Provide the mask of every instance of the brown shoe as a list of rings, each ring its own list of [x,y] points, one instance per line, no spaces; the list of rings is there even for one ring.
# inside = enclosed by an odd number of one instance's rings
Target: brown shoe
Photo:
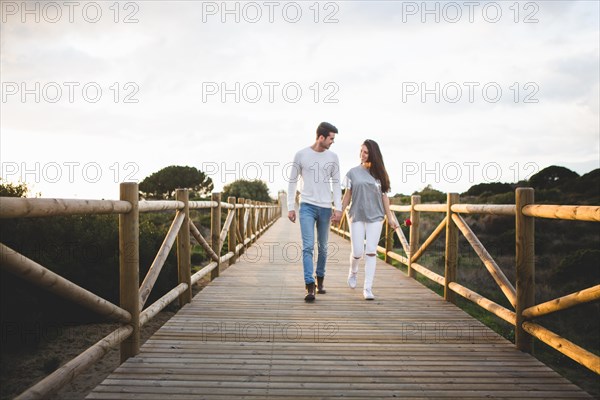
[[[306,291],[307,293],[304,299],[307,302],[313,302],[315,299],[315,283],[313,282],[314,283],[306,284]]]
[[[326,292],[323,285],[324,277],[318,277],[317,275],[316,280],[317,278],[317,294],[325,294]]]

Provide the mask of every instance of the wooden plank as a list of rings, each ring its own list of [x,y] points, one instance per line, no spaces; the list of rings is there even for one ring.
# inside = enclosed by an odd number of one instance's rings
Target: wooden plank
[[[591,221],[600,222],[600,206],[578,206],[556,205],[540,205],[528,204],[522,208],[522,213],[527,216],[533,217],[544,218],[570,220]]]
[[[90,200],[68,199],[25,198],[7,197],[0,197],[0,218],[48,217],[46,216],[67,215],[98,214],[121,214],[130,212],[132,208],[131,202],[120,200]]]

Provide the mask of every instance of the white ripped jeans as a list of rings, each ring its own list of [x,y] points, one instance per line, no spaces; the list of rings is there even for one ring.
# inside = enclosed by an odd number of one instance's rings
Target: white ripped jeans
[[[349,273],[354,274],[358,273],[358,267],[360,259],[365,255],[365,274],[364,289],[371,289],[373,282],[375,273],[376,263],[377,246],[379,242],[383,221],[373,222],[352,222],[350,225],[350,230],[352,249],[350,256],[350,269]]]

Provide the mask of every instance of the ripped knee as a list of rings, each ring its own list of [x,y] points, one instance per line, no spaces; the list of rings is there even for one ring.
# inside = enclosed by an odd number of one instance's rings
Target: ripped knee
[[[373,253],[367,253],[366,256],[373,257],[374,257],[377,255]]]

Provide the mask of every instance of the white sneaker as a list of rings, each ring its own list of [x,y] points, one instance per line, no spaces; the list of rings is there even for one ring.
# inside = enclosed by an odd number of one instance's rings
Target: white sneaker
[[[348,286],[353,289],[356,288],[357,282],[357,273],[350,273],[348,277]]]
[[[365,300],[374,300],[374,296],[371,289],[364,289],[363,291],[363,295]]]

